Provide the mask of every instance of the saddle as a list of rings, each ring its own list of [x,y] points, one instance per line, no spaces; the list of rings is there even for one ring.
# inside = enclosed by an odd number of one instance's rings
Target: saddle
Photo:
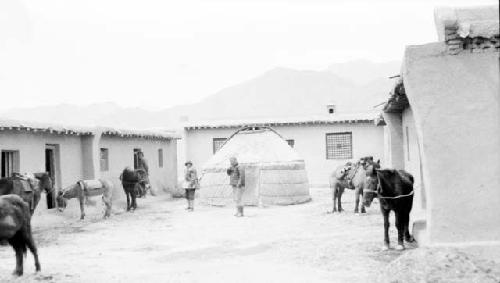
[[[30,204],[30,209],[34,209],[34,204],[35,206],[33,199],[34,199],[35,187],[35,180],[31,176],[19,174],[20,173],[15,173],[12,177],[12,181],[13,191],[21,192],[21,196],[23,200]]]
[[[80,182],[83,190],[84,190],[86,196],[93,196],[100,195],[103,193],[104,189],[104,187],[101,181],[99,180],[81,180]]]

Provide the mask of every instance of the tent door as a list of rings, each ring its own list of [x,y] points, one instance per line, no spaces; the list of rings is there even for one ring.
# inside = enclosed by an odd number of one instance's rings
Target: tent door
[[[247,205],[259,205],[260,175],[260,167],[245,167],[245,191],[243,197],[243,202]]]

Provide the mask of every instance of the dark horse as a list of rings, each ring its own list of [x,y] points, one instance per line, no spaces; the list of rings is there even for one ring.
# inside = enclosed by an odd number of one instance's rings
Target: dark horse
[[[48,196],[52,194],[53,190],[53,183],[51,178],[48,173],[42,172],[44,173],[37,173],[33,174],[33,177],[16,174],[16,175],[12,177],[4,178],[0,179],[0,195],[15,194],[20,196],[27,203],[30,210],[30,213],[32,216],[40,200],[42,190],[45,190]]]
[[[127,200],[127,211],[134,210],[137,208],[136,198],[141,195],[145,193],[145,187],[143,187],[144,175],[144,170],[134,170],[129,167],[126,167],[120,176],[120,178]]]
[[[384,218],[384,248],[389,250],[390,244],[388,232],[389,228],[389,215],[392,209],[395,214],[396,225],[398,232],[398,244],[396,247],[397,250],[404,250],[404,243],[403,239],[409,242],[413,242],[414,238],[409,234],[409,216],[412,208],[413,200],[413,188],[414,180],[413,176],[404,170],[384,169],[374,168],[374,165],[368,165],[366,171],[367,177],[364,188],[363,201],[364,205],[369,207],[374,197],[378,197],[382,214]]]
[[[0,196],[0,241],[8,240],[8,243],[14,248],[16,255],[16,267],[14,271],[14,275],[21,276],[23,273],[23,257],[27,252],[27,248],[30,250],[34,257],[36,272],[40,271],[41,269],[36,246],[33,239],[31,229],[31,214],[27,203],[18,195],[10,194],[6,195]]]

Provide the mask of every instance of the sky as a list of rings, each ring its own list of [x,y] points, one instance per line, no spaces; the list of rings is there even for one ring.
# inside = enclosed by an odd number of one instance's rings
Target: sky
[[[378,62],[402,59],[405,45],[421,44],[437,41],[433,12],[435,6],[463,6],[485,4],[497,4],[497,0],[443,0],[435,1],[383,0],[339,0],[182,0],[177,1],[159,0],[43,0],[1,0],[0,8],[0,111],[14,107],[25,106],[29,107],[65,103],[83,105],[101,102],[113,102],[126,107],[139,107],[154,110],[196,102],[219,90],[252,78],[276,67],[287,67],[299,69],[322,70],[332,63],[363,59]]]

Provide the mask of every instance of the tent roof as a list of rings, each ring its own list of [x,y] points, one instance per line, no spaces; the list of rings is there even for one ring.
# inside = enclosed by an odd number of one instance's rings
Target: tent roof
[[[269,127],[278,126],[314,125],[323,124],[359,123],[378,123],[381,118],[379,112],[364,112],[362,113],[342,113],[319,116],[297,117],[265,118],[234,120],[214,120],[189,122],[184,124],[184,129],[188,130],[222,128],[238,128],[248,126],[258,126],[262,127],[265,126]]]
[[[219,151],[210,159],[206,163],[203,167],[204,169],[211,168],[227,168],[229,165],[229,158],[235,156],[240,164],[276,164],[294,162],[303,162],[303,159],[299,157],[298,153],[291,147],[287,143],[277,132],[269,128],[262,128],[255,130],[247,128],[239,130],[229,138]]]
[[[0,119],[0,131],[9,130],[13,130],[31,132],[43,132],[52,134],[75,135],[95,135],[96,133],[100,133],[107,135],[126,137],[144,138],[165,139],[180,139],[179,135],[173,132],[169,131],[135,130],[127,129],[119,129],[107,127],[83,127],[46,123],[42,123],[27,121],[23,121],[7,119]]]

